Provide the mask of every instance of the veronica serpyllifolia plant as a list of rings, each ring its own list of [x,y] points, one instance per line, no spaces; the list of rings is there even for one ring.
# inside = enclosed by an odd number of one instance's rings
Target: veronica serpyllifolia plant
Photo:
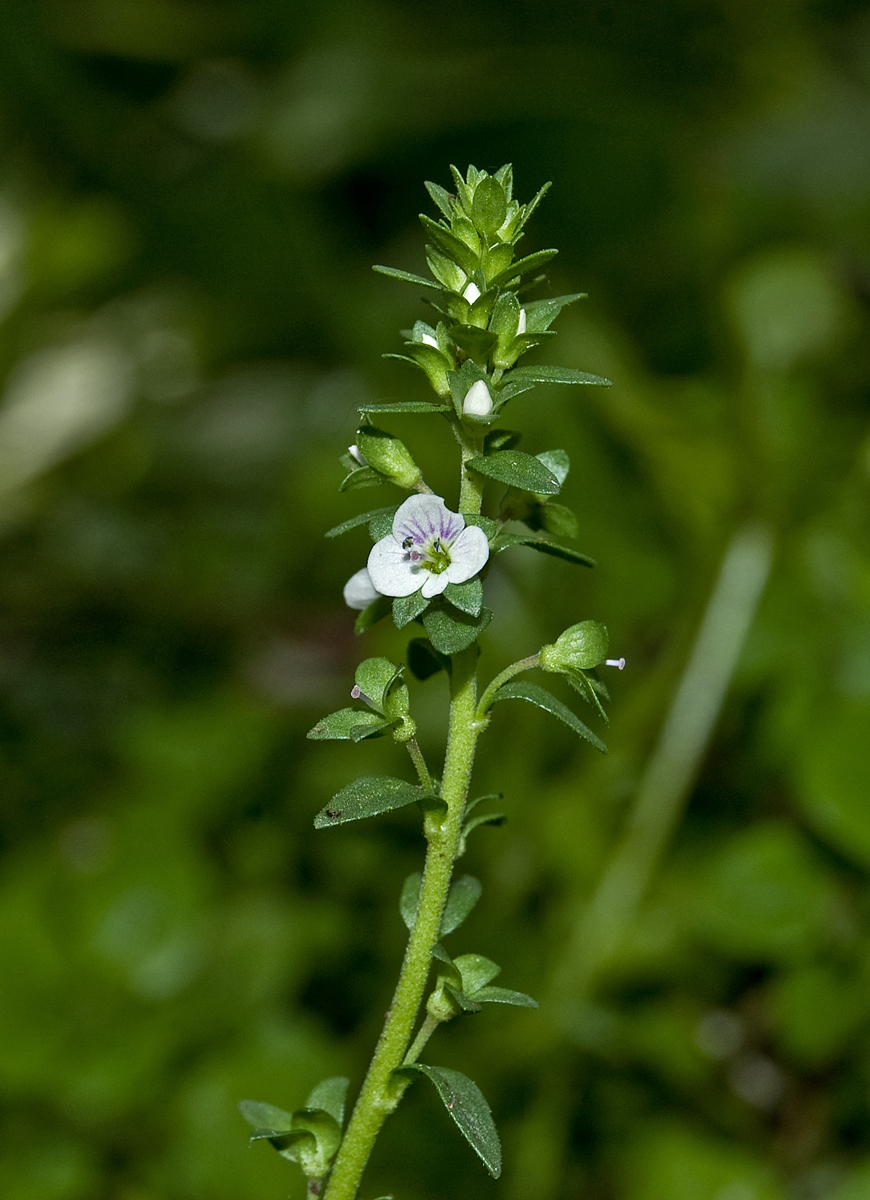
[[[347,473],[340,490],[387,484],[411,494],[401,501],[352,517],[326,534],[330,539],[365,525],[374,543],[365,562],[344,587],[345,602],[359,612],[355,630],[360,634],[390,613],[398,630],[412,628],[404,665],[378,656],[358,665],[349,705],[321,719],[307,736],[359,742],[386,735],[407,748],[417,779],[367,775],[344,787],[314,818],[318,830],[413,805],[420,810],[427,849],[424,870],[407,878],[398,904],[410,936],[386,1021],[350,1119],[344,1128],[345,1077],[323,1080],[293,1114],[253,1100],[239,1106],[255,1132],[303,1168],[310,1196],[352,1200],[380,1127],[415,1078],[427,1077],[461,1132],[494,1177],[501,1172],[501,1148],[489,1108],[476,1084],[459,1072],[419,1061],[437,1027],[490,1003],[537,1007],[528,995],[492,984],[500,967],[479,953],[449,953],[441,943],[458,928],[479,899],[482,885],[469,874],[453,878],[455,863],[474,829],[503,821],[503,814],[479,812],[468,794],[475,751],[496,702],[519,699],[545,710],[603,752],[603,743],[570,708],[538,684],[516,678],[534,669],[561,674],[602,719],[607,693],[594,668],[604,663],[622,668],[623,660],[607,660],[607,630],[590,619],[574,625],[539,650],[499,671],[481,690],[477,684],[478,640],[494,614],[483,605],[485,575],[494,556],[520,545],[588,568],[593,561],[560,540],[577,536],[574,513],[554,500],[568,475],[569,458],[562,448],[531,454],[515,449],[522,435],[500,425],[505,406],[538,384],[606,385],[608,380],[571,368],[515,365],[528,349],[555,335],[550,324],[579,294],[529,301],[524,296],[544,278],[535,273],[557,253],[550,248],[516,259],[515,248],[547,185],[526,205],[514,200],[510,165],[491,175],[470,166],[465,178],[454,168],[455,195],[430,182],[426,186],[442,217],[420,216],[429,239],[426,254],[432,280],[383,266],[375,270],[429,291],[435,324],[417,321],[407,336],[404,359],[423,371],[435,396],[370,405],[361,410],[356,442],[340,458]],[[445,449],[458,449],[458,493],[449,500],[433,494],[405,443],[374,422],[393,414],[415,414],[445,432]],[[439,775],[429,768],[417,742],[407,679],[422,680],[443,671],[448,678],[450,701],[444,762]]]

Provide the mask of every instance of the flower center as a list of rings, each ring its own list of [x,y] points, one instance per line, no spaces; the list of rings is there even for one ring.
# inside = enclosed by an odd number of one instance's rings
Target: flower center
[[[440,537],[436,537],[421,549],[412,549],[409,556],[413,562],[434,574],[440,574],[450,566],[451,562],[449,551],[449,546],[444,543]]]

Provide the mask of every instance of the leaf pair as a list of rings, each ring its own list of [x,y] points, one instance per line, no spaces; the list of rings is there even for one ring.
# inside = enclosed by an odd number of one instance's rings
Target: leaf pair
[[[341,1143],[345,1100],[349,1080],[343,1077],[330,1077],[316,1086],[308,1096],[305,1107],[290,1114],[270,1104],[248,1100],[240,1101],[239,1108],[241,1114],[254,1128],[250,1136],[251,1142],[267,1139],[284,1158],[299,1163],[308,1179],[321,1179],[326,1175]]]

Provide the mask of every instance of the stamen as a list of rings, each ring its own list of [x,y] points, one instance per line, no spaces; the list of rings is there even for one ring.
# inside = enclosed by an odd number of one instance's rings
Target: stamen
[[[372,706],[372,700],[363,692],[358,684],[355,684],[351,690],[350,697],[356,700],[361,699],[368,705]]]
[[[619,659],[606,659],[604,665],[618,668],[621,672],[623,670],[626,664],[626,659],[623,656]]]

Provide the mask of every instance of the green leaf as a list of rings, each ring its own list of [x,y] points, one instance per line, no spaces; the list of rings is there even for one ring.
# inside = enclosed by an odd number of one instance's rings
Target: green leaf
[[[369,535],[375,543],[392,532],[393,521],[399,505],[386,509],[372,516],[369,522],[368,529]],[[382,597],[390,603],[390,598]]]
[[[322,719],[308,732],[307,737],[313,740],[349,740],[357,742],[366,738],[381,736],[388,731],[393,722],[384,720],[378,713],[350,708],[346,708],[332,713]]]
[[[600,751],[606,753],[606,747],[596,735],[584,725],[576,715],[554,696],[545,689],[534,683],[511,681],[499,688],[494,697],[493,703],[505,699],[521,699],[533,704],[554,716],[565,724],[581,737],[587,740]]]
[[[408,643],[407,652],[408,667],[417,680],[423,681],[443,670],[449,674],[451,670],[451,659],[436,650],[426,638],[415,638]]]
[[[461,875],[451,883],[439,931],[439,936],[445,936],[458,928],[470,913],[477,903],[482,893],[482,886],[479,880],[470,875]]]
[[[356,527],[370,522],[374,519],[389,514],[391,523],[398,506],[389,506],[365,512],[351,518],[332,528],[325,533],[325,538],[335,538]]]
[[[363,700],[378,712],[382,713],[387,693],[394,681],[401,677],[403,668],[382,657],[374,657],[365,660],[358,665],[355,672],[355,686],[360,690]]]
[[[311,1135],[315,1142],[313,1147],[304,1140],[300,1140],[292,1150],[280,1150],[283,1156],[299,1163],[307,1177],[320,1177],[325,1174],[341,1143],[341,1123],[323,1108],[306,1108],[295,1111],[293,1115],[293,1133],[303,1132]]]
[[[463,875],[451,882],[438,936],[445,936],[458,928],[475,906],[481,895],[482,887],[478,879],[469,875]],[[408,876],[404,883],[400,899],[400,911],[404,922],[410,931],[413,927],[418,909],[422,882],[422,873],[416,872]]]
[[[475,996],[480,989],[491,982],[499,974],[501,969],[496,963],[481,955],[472,953],[459,956],[454,961],[454,965],[459,971],[461,976],[463,989],[471,996]]]
[[[378,596],[371,604],[361,611],[355,622],[354,631],[356,635],[360,635],[373,625],[386,616],[391,610],[391,603],[388,597]]]
[[[429,801],[438,802],[438,798],[423,792],[421,788],[394,777],[377,776],[361,778],[348,785],[335,795],[328,805],[318,813],[314,820],[315,828],[320,829],[381,814],[415,803]]]
[[[503,188],[496,178],[486,175],[478,184],[475,189],[472,204],[472,217],[476,226],[485,233],[491,235],[496,233],[504,221],[507,209],[507,198]]]
[[[586,298],[586,293],[578,293],[525,304],[527,327],[529,333],[545,332],[564,307],[582,298]]]
[[[423,876],[419,871],[411,874],[405,879],[400,899],[400,913],[407,928],[412,931],[418,909]]]
[[[576,538],[579,534],[579,525],[575,514],[568,508],[560,503],[548,502],[540,508],[534,517],[534,521],[526,520],[532,529],[542,527],[548,533],[558,537]]]
[[[517,450],[501,450],[486,456],[478,456],[468,461],[466,466],[491,479],[531,492],[549,495],[557,494],[561,486],[554,474],[536,457]]]
[[[417,275],[397,269],[381,265],[374,265],[373,270],[386,276],[427,288],[437,290],[443,290],[440,284]]]
[[[468,837],[474,829],[487,825],[500,826],[507,820],[506,813],[492,813],[490,814],[482,814],[467,821],[462,827],[457,856],[461,856],[465,853]]]
[[[521,275],[538,267],[552,260],[558,253],[558,249],[547,249],[532,254],[516,261],[490,281],[490,286],[494,288],[502,288],[515,280]]]
[[[419,590],[409,596],[403,597],[398,597],[393,600],[393,618],[397,629],[403,628],[426,610],[430,602],[421,595],[423,591]]]
[[[516,367],[510,373],[509,379],[511,383],[544,383],[578,385],[592,385],[611,386],[611,382],[605,378],[571,368],[547,365]]]
[[[343,1125],[346,1096],[350,1081],[345,1077],[329,1077],[316,1085],[307,1098],[305,1108],[310,1109],[319,1109],[324,1111],[332,1117],[339,1125]]]
[[[424,1075],[431,1080],[447,1110],[462,1134],[482,1160],[487,1170],[495,1179],[501,1174],[501,1147],[489,1106],[476,1084],[465,1076],[454,1070],[417,1063],[407,1067],[399,1068],[402,1072],[413,1071]]]
[[[516,991],[499,987],[484,987],[474,993],[474,1000],[478,1003],[499,1003],[532,1008],[539,1008],[538,1002],[526,994]]]
[[[238,1103],[238,1108],[241,1114],[248,1123],[256,1129],[267,1129],[273,1132],[286,1132],[290,1130],[293,1123],[293,1118],[290,1114],[270,1104],[248,1100],[243,1100]]]
[[[491,350],[496,344],[497,338],[494,333],[471,325],[457,324],[450,328],[449,335],[459,348],[474,359],[480,362],[485,362]]]
[[[570,460],[567,452],[562,449],[541,452],[535,456],[556,478],[561,487],[564,483],[570,470]]]
[[[449,221],[452,216],[453,201],[449,193],[444,188],[437,184],[426,180],[424,185],[430,196],[445,217]]]
[[[409,400],[372,403],[358,406],[358,411],[362,414],[368,414],[411,413],[415,414],[446,413],[450,411],[450,406],[434,401],[418,401]],[[384,354],[384,358],[392,358],[410,362],[415,366],[420,366],[417,362],[408,356],[395,354]]]
[[[500,533],[491,541],[491,553],[496,554],[514,545],[524,545],[543,553],[580,565],[591,567],[597,565],[594,560],[569,547],[553,542],[527,535],[520,534]]]
[[[461,611],[475,617],[479,616],[482,607],[483,597],[483,587],[479,577],[458,584],[449,583],[443,594],[446,600]]]
[[[483,251],[482,258],[482,265],[485,276],[490,281],[506,270],[510,265],[514,256],[514,248],[512,242],[498,242]]]
[[[479,257],[466,244],[437,222],[425,214],[420,214],[419,218],[426,231],[441,251],[461,267],[466,274],[470,276],[479,266]]]
[[[492,428],[486,433],[484,439],[485,454],[490,455],[495,452],[514,448],[522,438],[522,434],[516,431],[499,428]]]
[[[430,641],[435,649],[446,655],[456,654],[471,645],[492,620],[492,611],[484,608],[476,618],[460,612],[436,607],[428,610],[423,617],[423,624]]]
[[[498,522],[490,518],[485,517],[478,514],[462,514],[467,525],[476,525],[483,529],[488,539],[494,538],[498,532],[499,528]]]
[[[370,467],[360,467],[351,471],[340,483],[338,490],[343,492],[362,487],[378,486],[386,482],[384,475]]]

